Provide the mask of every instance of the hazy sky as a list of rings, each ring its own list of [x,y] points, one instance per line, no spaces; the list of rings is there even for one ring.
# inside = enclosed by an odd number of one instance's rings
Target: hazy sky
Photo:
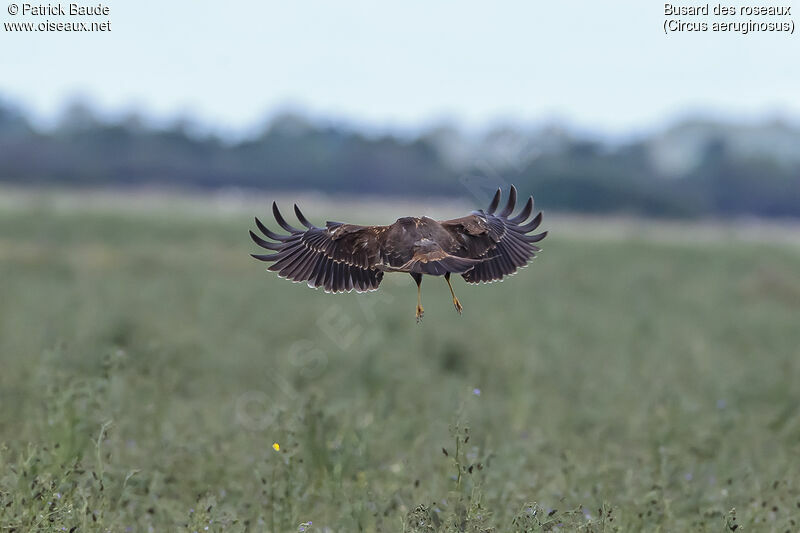
[[[270,111],[289,105],[311,113],[379,128],[407,129],[445,119],[470,127],[482,126],[497,118],[521,122],[563,120],[577,128],[615,133],[644,130],[694,111],[745,119],[759,116],[800,118],[800,37],[784,34],[663,34],[664,3],[652,0],[588,1],[583,0],[498,2],[476,1],[296,1],[210,2],[202,0],[118,0],[109,3],[111,26],[110,33],[11,33],[0,28],[0,96],[22,104],[40,117],[54,117],[67,99],[81,94],[102,110],[117,113],[134,107],[165,119],[188,113],[222,131],[242,131],[261,124]],[[64,17],[10,16],[2,4],[0,22],[70,21]]]

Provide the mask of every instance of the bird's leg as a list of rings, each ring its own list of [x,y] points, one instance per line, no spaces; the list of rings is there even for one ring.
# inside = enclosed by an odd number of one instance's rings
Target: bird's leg
[[[463,309],[462,305],[454,293],[450,280],[450,274],[448,271],[444,276],[450,290],[453,300],[454,305],[458,313],[461,314]]]
[[[411,273],[411,275],[415,281],[417,285],[418,290],[418,294],[416,310],[416,317],[417,323],[420,323],[424,313],[424,310],[421,304],[421,290],[422,274],[416,273]]]

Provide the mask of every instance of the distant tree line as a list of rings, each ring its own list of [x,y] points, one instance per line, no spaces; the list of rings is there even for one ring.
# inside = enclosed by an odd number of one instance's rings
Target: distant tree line
[[[348,127],[316,124],[294,114],[279,115],[254,138],[232,143],[213,136],[193,134],[185,123],[165,128],[148,127],[134,117],[116,121],[99,120],[87,107],[73,106],[56,127],[45,130],[34,128],[23,112],[0,101],[0,181],[19,185],[100,186],[159,186],[205,188],[236,187],[275,190],[317,190],[326,192],[415,197],[426,195],[464,195],[463,184],[514,183],[522,190],[535,193],[539,206],[589,213],[619,212],[665,216],[800,216],[800,146],[798,133],[785,127],[747,132],[732,138],[730,124],[709,124],[686,131],[705,132],[687,145],[679,127],[666,137],[653,136],[628,143],[613,145],[552,131],[524,132],[508,128],[492,132],[481,139],[469,139],[455,131],[432,130],[412,139],[389,136],[371,136]],[[659,150],[672,155],[666,165],[658,156]],[[741,146],[765,145],[765,149],[741,150]],[[764,134],[782,141],[763,143]]]

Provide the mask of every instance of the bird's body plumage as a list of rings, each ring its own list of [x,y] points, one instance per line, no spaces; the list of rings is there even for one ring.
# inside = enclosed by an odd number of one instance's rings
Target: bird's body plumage
[[[500,213],[495,214],[501,195],[499,188],[488,210],[473,211],[470,215],[452,220],[437,221],[427,217],[402,217],[389,226],[364,226],[328,221],[325,227],[317,227],[310,223],[295,204],[295,214],[305,229],[295,228],[288,224],[273,202],[273,214],[278,224],[290,234],[283,235],[272,232],[256,218],[256,225],[272,243],[250,231],[252,239],[260,246],[277,253],[252,255],[257,259],[274,263],[269,268],[280,276],[296,282],[306,282],[309,287],[322,287],[327,292],[371,291],[377,289],[385,272],[406,272],[412,274],[419,285],[422,275],[445,276],[448,282],[450,274],[460,274],[469,283],[489,282],[499,280],[526,265],[539,249],[534,243],[541,241],[547,234],[528,235],[541,224],[541,212],[525,224],[533,209],[532,196],[517,216],[509,218],[516,204],[516,189],[512,186],[507,203]],[[453,296],[458,310],[457,299]]]

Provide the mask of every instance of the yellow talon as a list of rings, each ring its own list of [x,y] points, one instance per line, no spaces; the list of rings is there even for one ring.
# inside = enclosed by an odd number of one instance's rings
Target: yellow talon
[[[422,317],[424,313],[424,310],[421,304],[421,288],[422,274],[412,274],[412,277],[414,277],[418,290],[417,296],[416,319],[418,325],[421,321]]]
[[[450,281],[450,274],[448,273],[444,276],[447,283],[451,293],[453,299],[453,303],[460,316],[461,316],[463,308],[460,302],[456,296]]]

